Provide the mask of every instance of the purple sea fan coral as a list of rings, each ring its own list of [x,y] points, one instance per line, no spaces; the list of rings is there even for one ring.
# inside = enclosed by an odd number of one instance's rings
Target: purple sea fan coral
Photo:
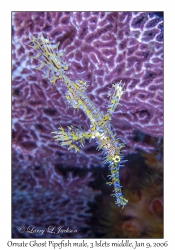
[[[79,177],[72,176],[71,173],[67,175],[67,178],[63,178],[63,176],[53,171],[52,166],[45,165],[39,166],[36,165],[32,166],[28,166],[26,170],[19,170],[15,169],[13,172],[13,186],[12,205],[13,209],[12,214],[12,238],[75,238],[88,237],[90,233],[86,220],[90,217],[90,213],[87,213],[89,201],[93,201],[94,195],[98,193],[89,188],[87,185],[91,178],[89,174]],[[63,231],[69,229],[67,233]],[[42,229],[45,232],[41,233]]]
[[[126,92],[121,101],[122,106],[116,112],[112,121],[114,129],[118,137],[125,141],[129,149],[133,150],[139,148],[145,150],[149,149],[146,144],[136,142],[134,135],[137,130],[143,133],[161,137],[163,133],[163,80],[162,76],[163,68],[163,63],[162,18],[156,17],[153,13],[141,12],[114,12],[110,13],[100,12],[73,12],[69,13],[59,12],[19,12],[13,14],[13,87],[13,141],[17,147],[32,157],[36,155],[40,158],[50,159],[54,162],[60,161],[69,164],[75,161],[78,166],[89,166],[101,164],[101,158],[96,152],[92,146],[87,145],[82,152],[75,156],[74,153],[68,152],[63,148],[53,142],[50,132],[58,128],[60,123],[63,127],[73,124],[75,126],[79,124],[87,130],[90,123],[83,113],[74,111],[64,104],[61,96],[53,86],[49,85],[47,81],[43,81],[40,73],[34,71],[28,58],[29,48],[29,40],[31,33],[34,35],[42,34],[49,37],[51,41],[56,42],[60,41],[61,48],[64,49],[65,60],[69,65],[69,78],[73,80],[81,79],[86,82],[89,86],[87,90],[88,95],[95,104],[99,106],[100,110],[104,111],[107,106],[107,87],[121,79],[125,82]],[[59,84],[58,91],[61,93],[63,85]]]

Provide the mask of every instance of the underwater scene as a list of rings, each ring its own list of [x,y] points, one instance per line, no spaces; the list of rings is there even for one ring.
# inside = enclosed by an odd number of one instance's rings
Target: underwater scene
[[[12,12],[12,238],[139,238],[164,238],[163,213],[163,74],[163,12]]]

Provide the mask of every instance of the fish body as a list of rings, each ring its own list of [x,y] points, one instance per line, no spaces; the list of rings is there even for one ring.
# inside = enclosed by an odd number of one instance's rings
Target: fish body
[[[123,197],[120,184],[119,174],[119,170],[123,160],[123,158],[120,152],[124,146],[115,135],[112,129],[110,121],[111,121],[111,117],[117,107],[124,92],[122,82],[123,81],[113,84],[109,96],[110,98],[106,114],[102,113],[97,106],[90,100],[86,93],[87,85],[83,80],[72,81],[65,75],[68,68],[67,64],[62,59],[63,53],[58,51],[59,42],[55,45],[50,45],[49,39],[45,39],[42,35],[37,38],[32,35],[31,42],[31,47],[38,52],[33,58],[38,59],[41,64],[36,69],[44,71],[46,80],[47,78],[51,83],[55,84],[57,80],[63,81],[67,89],[65,94],[66,102],[73,108],[82,110],[89,119],[91,124],[88,131],[84,131],[79,128],[75,128],[72,126],[68,126],[66,130],[62,127],[59,127],[57,131],[52,132],[56,141],[59,141],[61,146],[67,145],[69,149],[74,149],[77,153],[84,145],[85,139],[95,139],[97,144],[97,150],[102,150],[105,156],[104,163],[108,165],[112,175],[108,177],[112,180],[106,184],[110,185],[114,184],[114,194],[111,195],[115,197],[115,203],[119,206],[124,207],[128,201]]]

